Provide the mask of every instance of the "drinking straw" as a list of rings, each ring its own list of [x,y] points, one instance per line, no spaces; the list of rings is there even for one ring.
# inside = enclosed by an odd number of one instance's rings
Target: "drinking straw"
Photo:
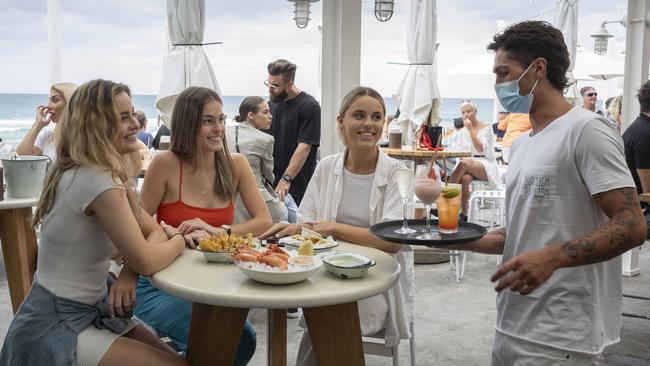
[[[427,174],[428,177],[430,177],[431,170],[435,169],[434,168],[435,163],[437,154],[437,152],[439,151],[435,150],[431,161],[429,172]]]
[[[445,174],[445,187],[449,186],[448,185],[448,182],[449,174],[447,174],[446,165],[446,159],[443,159],[443,167]]]

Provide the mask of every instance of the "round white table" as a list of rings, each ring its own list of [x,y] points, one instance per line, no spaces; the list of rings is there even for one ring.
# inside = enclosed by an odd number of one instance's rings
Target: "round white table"
[[[249,279],[234,265],[208,263],[200,252],[187,249],[170,266],[151,277],[152,284],[167,293],[193,301],[193,306],[188,347],[188,361],[194,365],[227,365],[232,364],[249,308],[269,308],[269,365],[286,365],[286,308],[302,308],[318,360],[321,365],[364,365],[357,301],[385,291],[395,284],[401,271],[399,265],[393,257],[379,250],[341,242],[337,251],[359,253],[375,260],[377,264],[362,279],[344,280],[329,273],[322,267],[306,281],[289,285],[268,285]]]
[[[13,312],[16,312],[30,289],[36,268],[37,250],[37,243],[36,234],[31,224],[32,207],[38,205],[38,198],[24,198],[18,199],[5,197],[0,203],[0,239],[2,243],[2,249]]]

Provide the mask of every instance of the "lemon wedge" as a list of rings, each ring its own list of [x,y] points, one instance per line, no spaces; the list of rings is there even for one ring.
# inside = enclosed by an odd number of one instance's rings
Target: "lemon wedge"
[[[305,240],[300,246],[298,252],[299,255],[313,256],[314,255],[314,251],[313,242],[310,240]]]
[[[443,188],[442,191],[442,197],[446,199],[449,199],[454,198],[460,195],[460,190],[456,188]]]

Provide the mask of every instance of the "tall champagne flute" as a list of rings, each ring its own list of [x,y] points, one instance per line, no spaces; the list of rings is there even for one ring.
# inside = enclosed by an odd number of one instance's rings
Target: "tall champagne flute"
[[[432,230],[430,223],[430,215],[431,204],[440,196],[442,187],[439,181],[435,179],[432,179],[432,175],[430,174],[431,166],[430,164],[417,166],[415,177],[415,184],[414,186],[415,194],[426,206],[426,228],[422,234],[416,237],[417,239],[426,240],[440,240],[441,238],[437,230]]]
[[[412,191],[414,168],[414,161],[402,161],[402,164],[395,169],[394,174],[400,195],[403,201],[403,224],[401,228],[394,231],[395,233],[402,234],[411,234],[416,232],[416,230],[409,228],[407,222],[407,203]]]

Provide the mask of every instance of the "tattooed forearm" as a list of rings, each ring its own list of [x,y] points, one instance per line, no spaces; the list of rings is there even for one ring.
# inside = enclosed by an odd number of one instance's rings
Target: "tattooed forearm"
[[[468,244],[459,244],[458,248],[454,248],[448,247],[452,249],[468,250],[472,251],[487,254],[502,254],[505,246],[506,236],[506,229],[507,228],[504,227],[491,231],[479,240]]]
[[[502,227],[490,233],[495,237],[495,239],[493,245],[494,252],[497,253],[503,253],[504,247],[505,247],[506,235],[506,227]]]
[[[586,236],[581,238],[569,241],[561,245],[562,251],[568,258],[567,266],[573,266],[601,262],[617,256],[643,243],[645,239],[645,220],[641,212],[636,191],[632,188],[622,188],[600,194],[595,197],[600,206],[610,218],[608,223],[598,228]]]
[[[495,252],[498,253],[502,253],[504,249],[505,245],[505,240],[498,240],[500,241],[496,241],[493,246]]]

